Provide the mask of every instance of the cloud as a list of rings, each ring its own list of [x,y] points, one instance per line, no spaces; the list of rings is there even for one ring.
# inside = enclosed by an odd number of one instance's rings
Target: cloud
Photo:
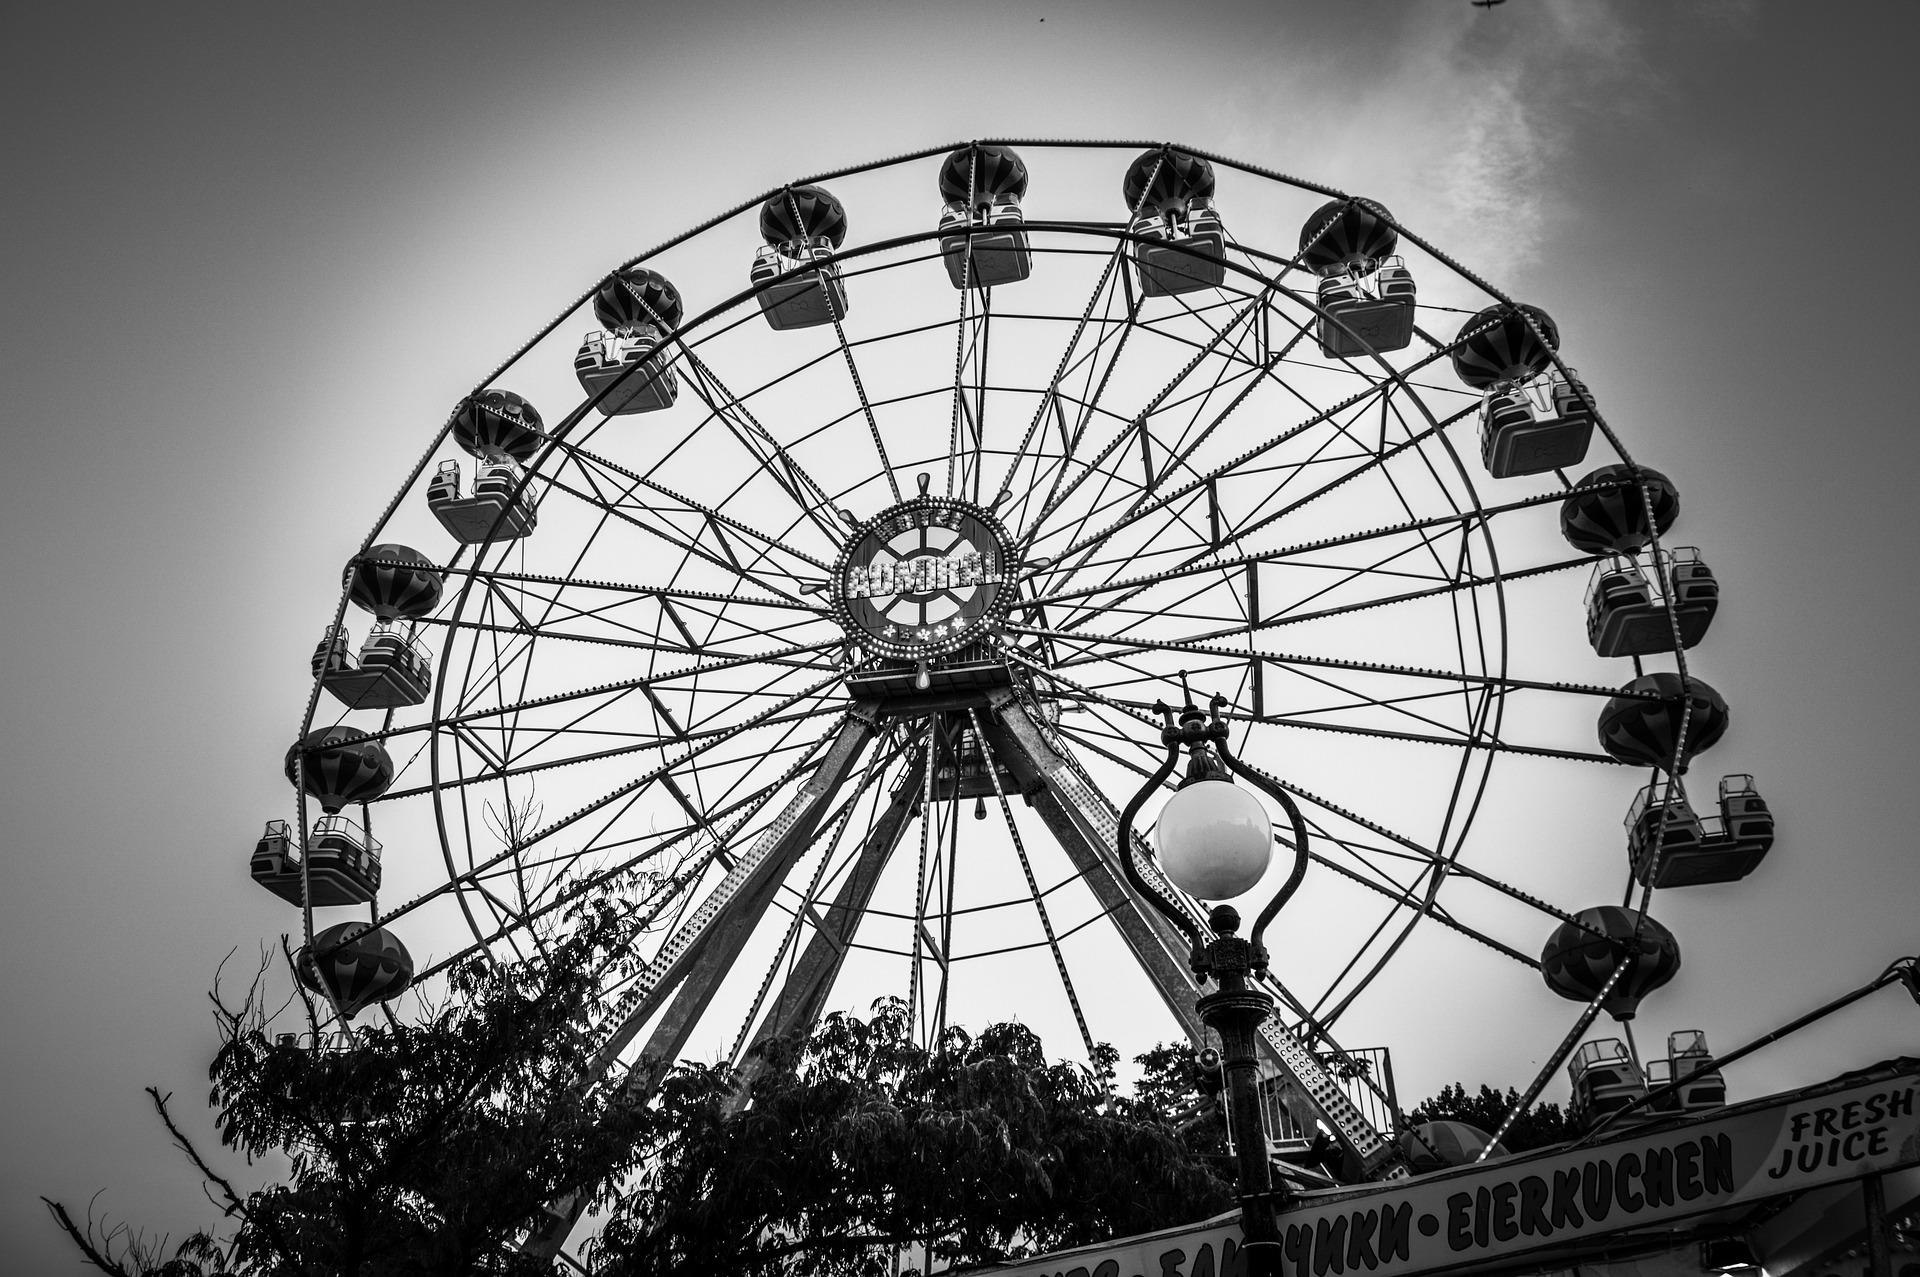
[[[1387,202],[1427,238],[1489,278],[1510,279],[1536,260],[1570,202],[1557,198],[1566,160],[1581,137],[1643,113],[1665,93],[1645,54],[1646,35],[1611,5],[1591,0],[1523,0],[1488,11],[1453,4],[1410,7],[1357,57],[1350,31],[1297,39],[1286,48],[1285,64],[1237,96],[1245,149],[1252,154],[1302,154],[1298,172]]]

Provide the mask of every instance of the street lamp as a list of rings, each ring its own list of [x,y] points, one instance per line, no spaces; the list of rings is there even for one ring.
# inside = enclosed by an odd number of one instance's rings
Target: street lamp
[[[1273,998],[1248,980],[1266,971],[1269,957],[1261,941],[1266,928],[1303,879],[1308,857],[1307,831],[1296,804],[1276,783],[1240,762],[1229,750],[1224,697],[1215,696],[1205,714],[1188,699],[1177,717],[1166,703],[1155,703],[1167,756],[1122,812],[1118,830],[1118,857],[1133,888],[1189,939],[1191,968],[1201,984],[1213,979],[1218,988],[1197,1001],[1199,1016],[1221,1039],[1229,1117],[1237,1138],[1240,1206],[1248,1277],[1279,1273],[1281,1260],[1274,1192],[1258,1086],[1256,1034],[1273,1009]],[[1143,804],[1173,773],[1184,745],[1189,755],[1185,777],[1158,817],[1155,839],[1162,871],[1175,886],[1199,899],[1225,899],[1243,894],[1259,884],[1272,858],[1272,830],[1264,807],[1252,793],[1233,784],[1235,774],[1270,796],[1286,811],[1292,827],[1294,864],[1286,880],[1261,910],[1247,939],[1239,937],[1240,913],[1227,904],[1212,907],[1205,933],[1185,909],[1141,873],[1132,853],[1133,823]]]

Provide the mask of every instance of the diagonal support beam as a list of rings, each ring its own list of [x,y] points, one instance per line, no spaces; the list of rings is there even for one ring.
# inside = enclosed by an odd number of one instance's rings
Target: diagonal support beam
[[[1113,922],[1171,1011],[1197,1046],[1207,1039],[1195,1005],[1201,991],[1188,965],[1186,938],[1124,886],[1123,873],[1117,863],[1118,817],[1116,811],[1037,725],[1011,689],[992,696],[997,728],[1043,783],[1033,800],[1044,820]],[[1400,1162],[1395,1148],[1366,1119],[1320,1063],[1278,1020],[1270,1018],[1261,1028],[1260,1039],[1267,1061],[1291,1084],[1290,1090],[1304,1101],[1304,1129],[1312,1130],[1315,1118],[1325,1121],[1363,1174],[1377,1178],[1395,1174]],[[1137,831],[1130,852],[1143,875],[1157,880],[1160,875]]]
[[[655,1079],[650,1062],[676,1060],[686,1038],[795,861],[808,846],[835,797],[854,772],[876,729],[871,705],[860,704],[850,712],[810,777],[701,904],[669,937],[623,999],[622,1022],[602,1046],[584,1080],[589,1083],[605,1074],[671,994],[676,997],[648,1043],[647,1054],[628,1071],[628,1085],[650,1091]],[[549,1205],[553,1225],[527,1240],[523,1251],[551,1260],[565,1243],[591,1195],[582,1192],[570,1200]]]
[[[923,749],[913,752],[890,796],[889,804],[871,824],[855,861],[829,907],[819,916],[813,936],[788,976],[752,1040],[755,1048],[775,1038],[800,1032],[818,1022],[861,919],[873,895],[886,864],[897,849],[921,797],[921,775],[925,765]],[[752,1081],[765,1067],[758,1053],[750,1049],[740,1068],[744,1084],[732,1102],[736,1108],[745,1103]]]
[[[769,884],[777,884],[809,843],[839,790],[853,773],[875,730],[872,714],[860,706],[848,716],[812,774],[768,828],[736,862],[723,880],[662,946],[628,994],[623,1021],[601,1048],[596,1073],[605,1071],[697,965],[711,972],[717,963],[706,955],[716,948],[737,950],[773,893]],[[717,964],[722,971],[733,955],[729,953]]]

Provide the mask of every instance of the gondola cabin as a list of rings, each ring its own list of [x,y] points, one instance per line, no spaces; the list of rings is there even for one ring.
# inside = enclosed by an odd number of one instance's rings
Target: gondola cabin
[[[775,330],[795,329],[833,323],[845,318],[848,306],[846,291],[833,257],[849,230],[845,208],[836,197],[820,186],[807,185],[779,190],[762,204],[759,223],[764,245],[757,253],[749,274],[764,315]]]
[[[1584,1131],[1645,1096],[1649,1089],[1647,1080],[1621,1040],[1609,1038],[1582,1043],[1568,1065],[1572,1088],[1568,1114],[1574,1125]],[[1635,1112],[1644,1120],[1644,1107]]]
[[[431,687],[430,661],[426,653],[414,637],[393,629],[377,628],[369,633],[356,658],[350,653],[350,635],[344,626],[330,626],[314,653],[313,668],[323,686],[349,709],[386,709],[422,704]]]
[[[380,844],[360,831],[348,817],[328,814],[317,821],[309,845],[306,878],[311,888],[314,908],[364,904],[375,897],[381,881]],[[294,845],[287,821],[269,821],[250,859],[250,873],[256,882],[292,904],[301,905],[302,862],[300,849]]]
[[[1636,797],[1627,817],[1628,851],[1636,881],[1662,888],[1732,882],[1746,877],[1761,863],[1774,842],[1774,819],[1749,774],[1733,774],[1720,780],[1717,815],[1704,819],[1696,815],[1682,795],[1660,783],[1644,787]]]
[[[588,332],[575,360],[575,372],[584,391],[597,400],[597,408],[607,416],[630,415],[665,409],[677,400],[678,381],[665,355],[655,355],[663,343],[663,333],[653,324],[643,324],[632,329]]]
[[[1018,197],[1008,192],[970,208],[962,201],[945,204],[939,222],[941,252],[948,275],[955,289],[994,287],[1027,279],[1032,272],[1033,256],[1024,225],[1024,215]]]
[[[448,533],[465,544],[513,541],[532,532],[537,523],[537,503],[530,492],[520,487],[522,473],[513,461],[501,457],[477,461],[473,495],[461,496],[461,473],[458,461],[448,460],[441,463],[428,489],[428,505]]]
[[[1132,244],[1142,294],[1151,297],[1177,295],[1222,285],[1225,277],[1225,231],[1219,215],[1210,198],[1196,197],[1190,201],[1184,214],[1149,212],[1134,220],[1129,229],[1142,239]]]
[[[1676,624],[1681,648],[1691,649],[1705,636],[1717,611],[1719,589],[1717,580],[1696,547],[1681,547],[1658,555],[1658,570],[1650,576],[1631,555],[1611,554],[1595,567],[1587,592],[1587,636],[1596,653],[1605,657],[1638,656],[1673,650]],[[1674,615],[1670,621],[1665,601],[1672,598]]]
[[[1701,1030],[1683,1030],[1668,1034],[1666,1059],[1648,1061],[1648,1078],[1651,1088],[1658,1089],[1678,1080],[1682,1083],[1673,1094],[1650,1101],[1650,1107],[1660,1115],[1691,1115],[1726,1105],[1726,1085]]]
[[[1343,271],[1321,278],[1317,289],[1322,312],[1316,330],[1321,350],[1328,358],[1348,358],[1404,349],[1411,344],[1415,320],[1416,289],[1413,278],[1400,256],[1387,256],[1369,270]]]
[[[750,272],[750,280],[756,287],[767,284],[756,296],[770,326],[781,331],[829,324],[845,318],[848,305],[846,290],[837,268],[832,262],[833,248],[822,240],[806,246],[777,248],[769,245],[758,250]],[[810,262],[816,268],[794,275]]]
[[[941,251],[947,272],[955,289],[992,287],[1027,279],[1032,271],[1032,255],[1024,225],[1023,201],[1030,177],[1024,161],[1013,148],[1000,144],[973,143],[955,150],[944,159],[938,174],[938,187],[943,204],[939,225]]]
[[[1484,463],[1492,477],[1505,478],[1542,473],[1575,466],[1584,461],[1591,439],[1594,421],[1587,399],[1583,398],[1584,384],[1552,370],[1516,384],[1495,385],[1486,391],[1481,414],[1481,450]]]

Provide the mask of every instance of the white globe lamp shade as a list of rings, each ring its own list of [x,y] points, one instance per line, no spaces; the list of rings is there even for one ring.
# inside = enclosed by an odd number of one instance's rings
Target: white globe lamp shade
[[[1155,844],[1164,873],[1176,886],[1197,899],[1215,901],[1231,899],[1249,892],[1264,876],[1272,857],[1273,836],[1268,814],[1259,800],[1249,791],[1225,780],[1201,780],[1184,785],[1163,806],[1155,827]]]

